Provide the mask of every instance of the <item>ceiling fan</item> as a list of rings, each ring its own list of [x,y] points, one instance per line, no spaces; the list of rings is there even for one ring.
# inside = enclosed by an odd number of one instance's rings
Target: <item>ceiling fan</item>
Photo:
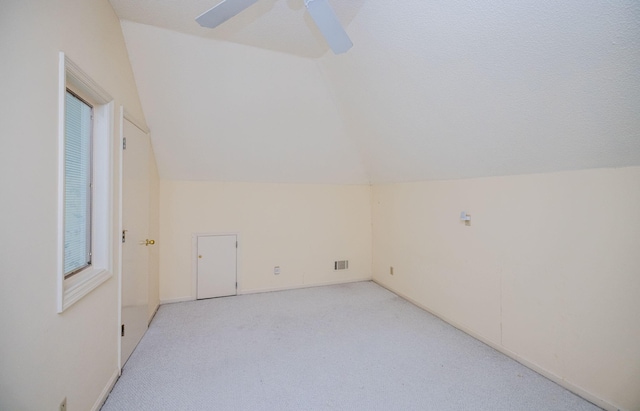
[[[307,10],[326,41],[335,54],[339,54],[344,53],[350,49],[353,44],[330,6],[326,0],[304,0]],[[209,28],[214,28],[238,14],[259,0],[223,0],[218,4],[200,15],[195,19],[201,26]]]

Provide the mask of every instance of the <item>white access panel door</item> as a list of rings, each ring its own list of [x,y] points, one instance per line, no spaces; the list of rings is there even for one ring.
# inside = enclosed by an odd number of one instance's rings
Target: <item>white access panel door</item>
[[[236,295],[237,291],[237,235],[210,235],[210,236],[197,236],[197,299]]]

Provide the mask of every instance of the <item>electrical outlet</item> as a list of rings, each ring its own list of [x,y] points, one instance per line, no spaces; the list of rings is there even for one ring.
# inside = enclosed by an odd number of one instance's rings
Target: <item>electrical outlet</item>
[[[277,266],[275,267],[274,268],[274,275],[279,275],[280,273],[280,268],[281,267]]]
[[[394,270],[393,266],[390,266],[390,275],[394,275]]]
[[[59,409],[59,411],[67,411],[67,398],[65,397],[60,404]]]

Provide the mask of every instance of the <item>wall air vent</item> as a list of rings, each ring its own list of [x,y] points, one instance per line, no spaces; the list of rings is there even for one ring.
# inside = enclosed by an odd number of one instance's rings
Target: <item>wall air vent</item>
[[[335,261],[334,264],[334,270],[345,270],[349,268],[349,264],[348,260],[342,260],[338,261]]]

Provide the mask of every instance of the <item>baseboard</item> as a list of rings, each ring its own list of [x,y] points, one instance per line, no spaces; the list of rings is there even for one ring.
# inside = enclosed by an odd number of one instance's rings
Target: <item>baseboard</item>
[[[102,406],[106,400],[111,391],[119,377],[119,371],[117,368],[112,375],[104,388],[96,401],[90,411],[99,411]]]
[[[188,297],[183,297],[168,299],[160,300],[160,305],[174,303],[180,302],[195,301],[195,298],[191,296],[186,296]]]
[[[290,286],[266,288],[248,289],[244,290],[240,289],[237,291],[237,295],[243,295],[267,292],[282,291],[296,289],[315,287],[333,285],[352,283],[356,282],[371,281],[372,277],[368,277],[345,280],[327,282],[310,284],[303,284]],[[188,297],[181,297],[177,298],[160,300],[160,305],[182,302],[194,301],[197,299],[189,295]]]
[[[344,284],[367,281],[371,281],[373,277],[369,276],[369,277],[345,280],[326,282],[320,283],[306,284],[302,284],[290,286],[278,287],[263,288],[242,290],[238,290],[238,295],[242,295],[259,293],[281,291],[324,286]]]
[[[157,313],[160,306],[160,303],[157,304],[152,314],[148,320],[148,326],[150,325],[153,319]]]
[[[608,411],[623,411],[625,410],[568,381],[548,370],[524,358],[501,345],[475,332],[464,325],[450,319],[446,317],[408,296],[391,288],[387,285],[372,278],[372,281],[391,292],[446,322],[454,327],[518,362],[548,379],[588,401]]]

